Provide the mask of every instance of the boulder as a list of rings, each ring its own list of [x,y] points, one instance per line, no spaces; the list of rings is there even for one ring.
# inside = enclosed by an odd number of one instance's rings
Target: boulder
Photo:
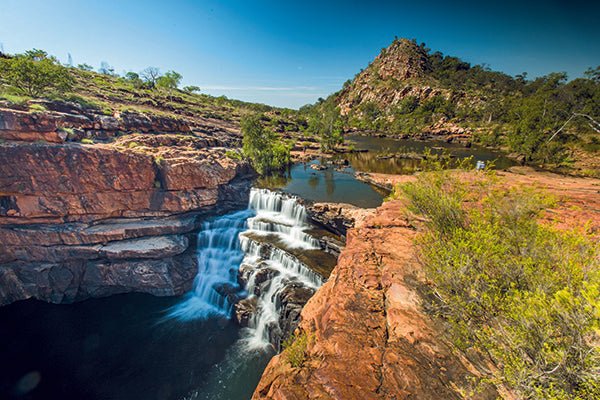
[[[244,327],[248,326],[251,319],[256,314],[257,308],[257,302],[258,300],[256,296],[251,296],[236,303],[234,307],[235,311],[235,316],[236,320],[240,326]]]
[[[344,236],[346,235],[347,230],[361,224],[374,210],[361,208],[350,204],[340,203],[316,203],[307,206],[307,213],[312,221],[339,235]]]

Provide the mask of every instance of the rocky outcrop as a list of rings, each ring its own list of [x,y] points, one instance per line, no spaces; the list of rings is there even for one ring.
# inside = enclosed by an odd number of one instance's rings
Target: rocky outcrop
[[[188,121],[171,117],[125,112],[111,116],[102,115],[69,103],[41,102],[47,111],[36,112],[14,109],[0,109],[0,242],[0,305],[31,297],[54,302],[66,302],[130,291],[141,291],[161,295],[174,295],[189,289],[197,269],[194,253],[194,230],[199,227],[199,219],[208,212],[216,212],[246,203],[253,171],[247,163],[228,158],[225,154],[227,147],[236,145],[240,141],[236,132],[224,130],[195,130]],[[85,144],[75,142],[83,137],[92,137],[107,143]]]
[[[14,105],[10,108],[3,108],[0,103],[0,139],[9,140],[16,140],[29,142],[42,141],[61,143],[68,141],[79,141],[84,138],[102,141],[109,141],[117,137],[133,133],[172,134],[187,134],[208,137],[232,144],[239,142],[239,130],[234,125],[221,121],[208,121],[202,118],[189,118],[131,111],[115,112],[109,115],[104,114],[100,109],[84,107],[77,103],[58,101],[35,100],[17,110]],[[30,112],[29,107],[34,107],[35,112]]]
[[[115,145],[84,145],[72,144],[56,145],[44,143],[25,144],[18,142],[0,143],[0,217],[0,224],[14,224],[38,222],[58,222],[87,221],[118,217],[165,216],[203,208],[216,204],[219,187],[228,183],[236,177],[250,173],[247,166],[226,158],[223,150],[201,150],[178,152],[167,150],[163,153],[144,153],[139,150],[119,148]]]
[[[159,296],[170,296],[180,294],[190,290],[197,271],[197,263],[194,252],[191,250],[183,254],[174,256],[161,255],[159,259],[121,259],[91,261],[82,259],[59,262],[13,262],[0,265],[0,306],[19,300],[34,298],[55,303],[67,303],[86,299],[92,297],[100,297],[129,292],[144,292]]]
[[[310,218],[313,222],[324,227],[329,230],[341,236],[345,236],[348,229],[352,228],[356,225],[360,225],[368,216],[374,212],[374,209],[365,209],[350,204],[342,203],[315,203],[307,206],[307,211]]]
[[[486,368],[485,363],[472,361],[458,353],[444,339],[443,329],[424,311],[421,302],[423,290],[421,271],[416,261],[413,242],[414,230],[405,219],[404,207],[398,200],[386,203],[361,225],[348,231],[347,246],[340,256],[339,262],[329,279],[305,305],[297,333],[308,337],[303,364],[294,368],[287,360],[287,350],[274,357],[268,365],[252,399],[457,399],[462,398],[479,384],[471,399],[495,399],[499,395],[494,387],[481,381],[484,375],[478,368]]]
[[[379,109],[380,119],[388,123],[393,122],[400,111],[398,107],[405,107],[407,99],[409,104],[422,104],[439,97],[448,100],[457,105],[466,105],[472,108],[480,107],[485,100],[474,93],[454,88],[440,82],[436,77],[431,60],[424,45],[417,44],[414,40],[402,39],[395,39],[390,46],[382,49],[379,55],[337,94],[335,100],[342,115],[361,118],[365,116],[365,107]],[[433,123],[429,126],[423,127],[422,132],[417,135],[426,138],[438,136],[458,135],[453,140],[470,144],[472,133],[470,128],[458,126],[455,122],[450,122],[439,113],[432,115]],[[407,136],[406,132],[401,132]]]
[[[449,92],[436,86],[434,81],[430,79],[428,74],[431,68],[426,52],[413,41],[406,39],[398,39],[382,51],[365,70],[360,72],[352,82],[343,89],[337,97],[337,101],[342,115],[346,115],[363,104],[370,103],[376,104],[382,110],[396,105],[402,100],[408,97],[416,98],[421,102],[438,95],[448,96]]]

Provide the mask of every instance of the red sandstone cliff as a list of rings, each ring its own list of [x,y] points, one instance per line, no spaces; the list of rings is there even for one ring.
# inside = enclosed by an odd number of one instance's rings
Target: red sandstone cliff
[[[400,200],[387,202],[363,223],[348,231],[347,244],[327,283],[322,286],[305,306],[297,333],[308,338],[304,359],[301,365],[293,367],[289,360],[289,349],[272,359],[265,371],[252,399],[302,400],[307,399],[477,399],[516,398],[504,388],[496,388],[479,379],[493,371],[493,366],[473,351],[460,352],[447,340],[443,325],[427,313],[426,281],[415,254],[415,227],[408,222],[406,208]],[[507,172],[498,172],[500,183],[509,187],[516,185],[534,187],[555,195],[560,202],[543,218],[560,227],[570,228],[585,226],[593,233],[600,234],[600,181],[596,179],[567,177],[525,168],[513,168]],[[393,184],[410,181],[415,177],[371,174],[370,179],[383,184]],[[467,185],[473,177],[464,173],[464,181]]]
[[[329,280],[304,307],[299,329],[309,337],[305,361],[301,367],[293,368],[286,360],[286,352],[274,357],[266,369],[252,399],[458,399],[483,375],[477,368],[485,368],[484,364],[477,365],[454,352],[452,347],[444,341],[441,328],[423,311],[421,303],[421,272],[415,259],[413,240],[415,232],[405,219],[404,207],[399,201],[387,202],[360,227],[348,231],[347,245]],[[496,398],[497,392],[493,387],[484,385],[474,398]]]
[[[173,295],[188,290],[196,273],[192,231],[198,228],[197,214],[245,202],[252,170],[246,163],[230,159],[225,155],[226,149],[239,143],[239,132],[226,124],[207,125],[197,119],[187,119],[129,112],[107,116],[66,103],[45,103],[49,111],[37,112],[0,108],[0,305],[31,297],[56,302],[70,301],[130,291],[142,291],[160,295]],[[84,145],[82,138],[98,142]]]

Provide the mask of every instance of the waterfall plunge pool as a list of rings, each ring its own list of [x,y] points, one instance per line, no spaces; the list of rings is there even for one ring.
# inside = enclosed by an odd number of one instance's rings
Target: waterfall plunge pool
[[[319,250],[312,226],[307,223],[304,208],[292,196],[254,189],[247,209],[207,219],[198,235],[199,273],[192,292],[180,297],[158,297],[142,294],[124,294],[67,305],[55,305],[33,300],[22,301],[0,308],[0,356],[4,361],[0,367],[0,399],[91,399],[234,400],[249,399],[263,371],[290,326],[280,319],[280,309],[290,293],[313,294],[335,263],[335,257]],[[243,328],[229,317],[234,311],[232,305],[236,297],[257,300],[258,310]],[[324,266],[319,275],[309,268],[310,263]],[[243,279],[238,280],[238,268]]]

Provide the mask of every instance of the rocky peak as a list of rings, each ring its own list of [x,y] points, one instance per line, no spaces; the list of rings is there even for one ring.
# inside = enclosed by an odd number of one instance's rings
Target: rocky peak
[[[386,48],[382,49],[381,53],[372,61],[367,68],[359,73],[352,82],[341,91],[337,98],[337,102],[343,115],[347,115],[365,103],[375,103],[379,109],[386,109],[393,106],[406,97],[411,96],[417,97],[421,101],[442,93],[435,88],[436,84],[435,80],[430,76],[431,66],[426,50],[414,40],[404,39],[396,39]]]
[[[424,77],[430,69],[430,64],[426,53],[423,48],[418,45],[415,40],[403,39],[395,39],[390,46],[384,48],[371,65],[370,68],[375,70],[374,72],[378,74],[381,79],[394,79],[403,80]]]

